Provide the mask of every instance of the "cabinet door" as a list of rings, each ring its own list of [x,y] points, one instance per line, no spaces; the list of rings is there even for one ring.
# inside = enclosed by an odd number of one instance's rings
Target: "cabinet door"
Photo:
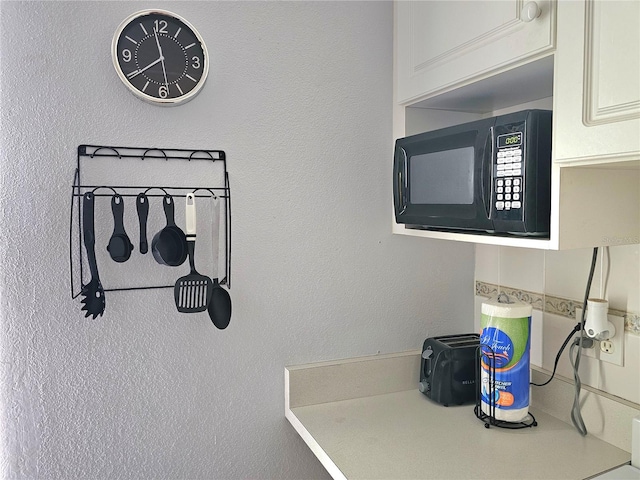
[[[544,0],[536,2],[541,12],[540,16],[529,22],[524,22],[523,9],[526,2],[522,0],[484,1],[397,1],[395,7],[397,88],[396,102],[404,103],[438,94],[497,73],[515,65],[543,55],[554,48],[555,32],[555,2]]]
[[[558,37],[555,63],[554,94],[554,157],[556,161],[580,164],[592,164],[640,159],[640,1],[596,1],[592,0],[570,1],[562,0],[558,6]]]

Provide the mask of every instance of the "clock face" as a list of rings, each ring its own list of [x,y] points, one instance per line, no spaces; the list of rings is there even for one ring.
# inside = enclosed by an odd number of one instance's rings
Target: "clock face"
[[[200,91],[206,80],[209,66],[208,55],[204,42],[193,26],[177,15],[163,10],[145,10],[134,14],[124,20],[115,33],[112,44],[112,56],[115,68],[120,78],[136,96],[155,104],[166,105],[175,105],[190,100]]]

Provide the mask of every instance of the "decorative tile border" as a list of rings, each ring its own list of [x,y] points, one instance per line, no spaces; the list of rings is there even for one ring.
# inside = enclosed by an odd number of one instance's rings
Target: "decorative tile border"
[[[494,284],[484,282],[476,281],[476,296],[483,296],[489,298],[497,296],[500,293],[504,293],[521,301],[531,304],[535,310],[543,310],[544,300],[544,296],[538,293],[514,288],[506,286],[501,286]]]
[[[550,295],[513,288],[480,281],[475,281],[475,292],[477,296],[481,296],[489,298],[496,296],[500,293],[505,293],[522,301],[532,305],[534,309],[568,318],[575,319],[575,307],[582,308],[582,302]],[[610,309],[610,313],[614,315],[623,317],[625,321],[625,330],[634,334],[640,335],[640,314],[622,311],[614,309]]]
[[[575,319],[575,311],[576,307],[582,308],[582,302],[579,302],[563,298],[550,295],[545,295],[545,306],[544,311],[548,313],[565,317]]]
[[[476,296],[483,296],[489,298],[496,296],[500,293],[498,285],[477,281],[475,282],[476,290]]]
[[[624,315],[625,321],[625,330],[640,336],[640,315],[631,313],[627,313]]]
[[[527,303],[532,305],[534,309],[540,310],[544,310],[544,296],[541,294],[524,290],[515,289],[510,287],[505,286],[501,286],[500,290],[505,293],[511,297],[516,297],[519,301]]]

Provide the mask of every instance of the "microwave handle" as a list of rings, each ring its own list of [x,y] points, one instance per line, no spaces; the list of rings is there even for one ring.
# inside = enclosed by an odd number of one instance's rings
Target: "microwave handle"
[[[494,127],[492,126],[486,139],[484,151],[484,156],[482,164],[481,177],[482,199],[484,206],[487,220],[490,218],[491,209],[491,197],[492,193],[491,184],[492,186],[491,178],[493,167],[492,162],[494,157],[493,153],[494,139]]]
[[[396,154],[396,162],[394,175],[396,183],[395,192],[396,192],[395,205],[396,214],[403,214],[407,208],[407,162],[408,164],[407,153],[401,146]]]

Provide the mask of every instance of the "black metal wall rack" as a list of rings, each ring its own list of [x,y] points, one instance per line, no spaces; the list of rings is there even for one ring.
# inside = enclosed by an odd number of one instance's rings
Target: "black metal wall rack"
[[[77,162],[72,187],[70,217],[69,250],[71,297],[77,298],[86,284],[88,271],[82,232],[82,199],[85,193],[92,192],[96,203],[96,224],[101,227],[103,237],[113,225],[109,203],[115,193],[122,197],[132,233],[138,232],[135,210],[135,201],[129,200],[144,192],[157,219],[158,229],[163,226],[162,200],[167,194],[176,199],[176,222],[180,228],[181,198],[191,191],[195,194],[198,207],[198,224],[206,224],[207,214],[211,212],[211,202],[220,202],[220,222],[205,232],[197,231],[196,257],[216,260],[219,252],[225,257],[216,264],[197,266],[198,270],[231,288],[231,198],[225,151],[218,150],[123,147],[94,145],[79,145],[77,149]],[[104,291],[120,291],[173,288],[175,283],[172,278],[188,272],[188,261],[184,267],[166,267],[156,263],[151,251],[151,240],[155,232],[149,228],[149,252],[143,256],[134,246],[135,260],[117,264],[106,255],[104,247],[107,242],[96,231],[96,247]],[[207,243],[212,243],[216,234],[219,247],[214,256]],[[132,243],[137,244],[135,235],[131,235]],[[211,266],[212,272],[206,271]],[[136,265],[127,266],[130,262]]]

